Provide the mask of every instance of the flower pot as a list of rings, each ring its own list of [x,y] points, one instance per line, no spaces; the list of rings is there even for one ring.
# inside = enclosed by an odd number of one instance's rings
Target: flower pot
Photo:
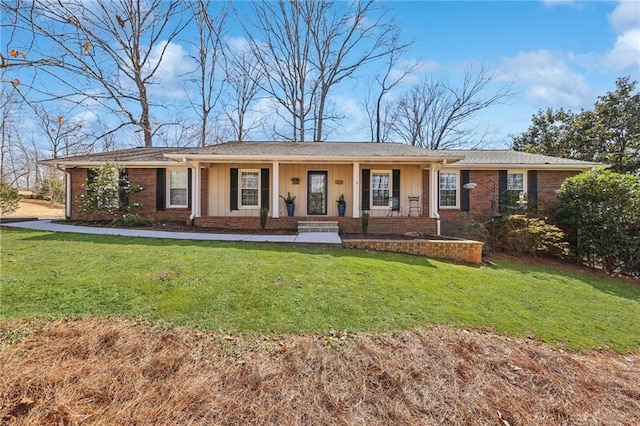
[[[345,216],[346,206],[346,204],[338,204],[338,210],[339,216]]]
[[[287,210],[288,217],[289,216],[294,216],[295,204],[286,204]]]

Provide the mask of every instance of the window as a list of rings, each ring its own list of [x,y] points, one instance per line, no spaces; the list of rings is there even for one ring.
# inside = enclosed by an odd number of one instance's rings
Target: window
[[[168,177],[169,182],[168,185],[168,207],[188,207],[188,170],[169,170]]]
[[[457,172],[440,172],[439,177],[439,206],[442,208],[458,208],[458,193],[457,188],[458,176]]]
[[[514,171],[507,171],[507,196],[508,200],[517,200],[519,195],[526,192],[526,175],[524,172]]]
[[[375,171],[371,173],[371,181],[372,207],[383,207],[388,208],[390,199],[391,178],[391,173],[387,171],[379,172]]]
[[[240,207],[249,207],[254,208],[259,206],[259,170],[240,170]]]

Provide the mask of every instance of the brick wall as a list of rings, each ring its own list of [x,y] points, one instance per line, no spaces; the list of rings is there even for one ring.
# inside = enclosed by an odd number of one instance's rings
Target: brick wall
[[[174,208],[158,211],[156,208],[156,168],[129,168],[128,173],[131,186],[141,186],[143,190],[130,195],[129,199],[130,203],[139,203],[140,206],[132,209],[131,212],[142,216],[150,216],[160,221],[188,221],[191,214],[191,210],[187,208]],[[71,195],[72,205],[71,220],[85,220],[93,218],[100,220],[108,220],[113,218],[113,215],[103,214],[96,216],[91,216],[80,213],[79,209],[80,203],[80,196],[86,192],[86,187],[87,169],[83,168],[68,169],[71,176]],[[203,171],[201,183],[203,200],[202,209],[203,213],[206,213],[207,192],[207,176]]]
[[[430,170],[423,170],[422,203],[422,213],[424,216],[428,216],[430,212],[429,204],[430,200],[429,194],[430,194]]]
[[[344,245],[348,248],[406,253],[428,257],[450,260],[477,265],[482,264],[482,251],[483,243],[474,241],[467,241],[463,240],[455,241],[427,240],[414,240],[410,241],[396,240],[373,240],[362,239],[358,240],[345,240]]]
[[[467,213],[473,217],[480,219],[487,218],[491,211],[491,200],[497,200],[499,191],[498,176],[499,172],[496,170],[470,170],[469,181],[479,184],[475,189],[468,190],[469,196],[469,205],[470,209]],[[553,217],[559,202],[556,195],[557,190],[565,179],[580,173],[577,171],[566,171],[538,170],[537,175],[537,201],[538,213],[549,217]],[[463,212],[459,209],[440,209],[439,213],[442,220],[454,220]],[[462,187],[460,190],[465,191]]]
[[[556,192],[564,181],[566,179],[580,173],[576,171],[541,171],[538,171],[538,213],[553,218],[555,215],[555,209],[559,206],[559,201],[557,197]]]

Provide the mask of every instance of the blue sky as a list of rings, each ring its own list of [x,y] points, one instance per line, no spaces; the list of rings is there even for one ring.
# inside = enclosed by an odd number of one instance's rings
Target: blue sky
[[[615,89],[615,78],[630,75],[635,80],[640,79],[640,1],[635,0],[626,2],[583,1],[448,1],[390,1],[405,35],[417,40],[410,53],[413,58],[434,64],[444,74],[455,80],[460,65],[465,62],[490,61],[499,65],[504,81],[512,81],[514,93],[507,105],[494,107],[482,113],[481,120],[491,124],[496,131],[491,145],[500,146],[510,143],[510,135],[517,135],[526,130],[533,115],[540,109],[563,107],[576,110],[592,108],[598,96]]]
[[[507,148],[512,138],[524,132],[531,123],[531,116],[540,109],[563,108],[575,110],[592,108],[598,96],[615,89],[615,78],[629,75],[635,80],[640,80],[640,0],[620,1],[556,1],[387,1],[405,38],[416,41],[399,64],[418,62],[421,66],[390,94],[390,99],[396,98],[433,73],[454,83],[460,79],[462,68],[471,63],[489,62],[498,66],[499,76],[495,85],[512,84],[513,95],[504,103],[484,111],[475,119],[478,129],[490,132],[484,147]],[[188,55],[193,47],[187,33],[174,41],[163,60],[154,92],[160,103],[176,105],[173,114],[188,114],[190,109],[179,102],[186,102],[184,73],[195,68]],[[365,88],[364,77],[347,83],[332,94],[333,105],[347,117],[328,137],[332,140],[369,140],[368,122],[361,102]],[[105,113],[88,104],[84,112],[74,107],[72,119],[90,122]],[[124,146],[139,146],[139,134],[130,132],[119,135]],[[243,35],[238,25],[228,31],[228,36],[238,41]],[[270,139],[270,134],[265,132],[252,134],[251,139]],[[37,132],[37,125],[25,116],[21,122]],[[265,113],[270,102],[263,99],[256,108]],[[154,120],[173,120],[177,118],[156,116]],[[247,1],[238,5],[240,9],[249,10]],[[40,84],[51,84],[43,77]],[[26,75],[20,80],[30,81]]]

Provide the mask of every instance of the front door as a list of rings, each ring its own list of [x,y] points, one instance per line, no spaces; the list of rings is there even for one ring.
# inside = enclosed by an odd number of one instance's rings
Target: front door
[[[327,215],[327,171],[308,171],[308,176],[307,183],[308,181],[307,196],[307,215]]]

